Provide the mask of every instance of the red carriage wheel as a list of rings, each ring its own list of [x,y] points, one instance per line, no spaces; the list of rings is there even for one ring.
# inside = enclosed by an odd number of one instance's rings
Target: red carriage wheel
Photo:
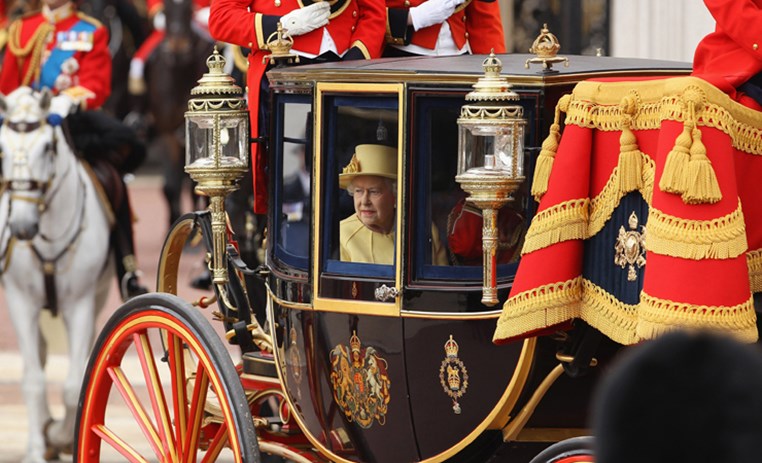
[[[551,445],[532,459],[530,463],[594,463],[594,441],[592,436],[579,436],[560,441]]]
[[[105,326],[94,347],[80,395],[75,460],[83,463],[112,461],[185,463],[190,462],[228,462],[245,463],[259,461],[259,453],[254,425],[239,377],[230,357],[219,336],[199,311],[186,302],[170,294],[154,293],[132,299],[118,309]]]

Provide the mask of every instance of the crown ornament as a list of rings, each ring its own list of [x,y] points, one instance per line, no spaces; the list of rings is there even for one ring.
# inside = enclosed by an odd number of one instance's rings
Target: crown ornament
[[[271,53],[263,57],[263,65],[269,61],[270,65],[282,61],[288,64],[295,63],[299,63],[299,56],[291,53],[291,49],[293,46],[294,40],[283,27],[280,21],[277,24],[277,30],[268,36],[266,43],[266,47]]]
[[[453,358],[457,357],[458,353],[459,347],[456,341],[454,340],[452,335],[450,335],[449,340],[448,339],[444,345],[445,350],[447,358]]]
[[[350,348],[352,352],[358,352],[359,354],[361,347],[361,342],[359,338],[356,334],[356,331],[353,330],[353,334],[350,338]]]
[[[547,24],[544,23],[540,33],[533,43],[529,51],[536,56],[527,60],[525,64],[525,68],[530,69],[530,63],[541,63],[543,67],[542,73],[559,72],[551,68],[553,64],[559,62],[563,62],[565,67],[569,67],[569,61],[567,57],[556,56],[561,46],[556,36],[548,30]]]

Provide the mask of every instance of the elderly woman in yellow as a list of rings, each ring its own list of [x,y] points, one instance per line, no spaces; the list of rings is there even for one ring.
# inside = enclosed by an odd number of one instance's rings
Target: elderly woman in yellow
[[[342,261],[393,265],[394,259],[397,190],[396,185],[397,149],[388,146],[369,144],[357,145],[350,162],[339,176],[339,186],[347,190],[354,200],[355,213],[340,222],[340,257]],[[436,265],[446,265],[446,256],[441,244],[436,226],[432,226],[432,259]]]

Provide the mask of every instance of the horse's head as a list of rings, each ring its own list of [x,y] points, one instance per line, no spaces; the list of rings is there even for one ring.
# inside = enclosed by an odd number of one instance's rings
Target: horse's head
[[[0,152],[2,152],[2,173],[5,193],[10,195],[10,214],[8,222],[12,235],[21,240],[32,239],[38,233],[40,214],[44,208],[45,194],[53,178],[55,171],[56,134],[55,127],[48,123],[51,95],[48,91],[38,93],[27,87],[22,87],[4,97],[0,95],[0,114],[2,114],[2,124],[0,128]]]
[[[194,37],[193,24],[193,4],[192,0],[164,0],[164,11],[166,22],[166,46],[169,52],[177,59],[182,59],[189,55],[193,45],[192,41]]]

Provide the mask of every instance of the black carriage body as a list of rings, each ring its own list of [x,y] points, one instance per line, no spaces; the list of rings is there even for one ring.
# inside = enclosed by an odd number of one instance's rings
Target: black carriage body
[[[482,264],[456,255],[448,246],[454,209],[464,196],[454,179],[457,163],[459,110],[472,86],[483,73],[483,56],[454,57],[386,59],[278,68],[267,73],[271,83],[269,158],[270,199],[267,246],[272,324],[278,373],[296,419],[316,448],[333,461],[362,462],[462,461],[480,451],[481,442],[524,441],[550,442],[583,432],[592,379],[576,380],[563,377],[544,395],[542,382],[557,365],[555,338],[543,336],[496,347],[491,341],[495,325],[518,265],[518,251],[498,265],[498,292],[501,303],[492,308],[481,304]],[[524,68],[528,55],[500,55],[504,74],[512,84],[527,119],[525,173],[526,179],[507,210],[512,219],[504,222],[517,250],[537,205],[528,193],[535,161],[553,118],[556,102],[578,82],[591,77],[685,74],[689,67],[681,63],[574,56],[569,67],[546,73]],[[338,187],[338,175],[350,159],[356,144],[375,143],[398,147],[398,167],[395,254],[391,265],[342,262],[338,255],[338,222],[353,212],[351,198]],[[437,237],[447,249],[448,263],[436,262],[433,244]]]

